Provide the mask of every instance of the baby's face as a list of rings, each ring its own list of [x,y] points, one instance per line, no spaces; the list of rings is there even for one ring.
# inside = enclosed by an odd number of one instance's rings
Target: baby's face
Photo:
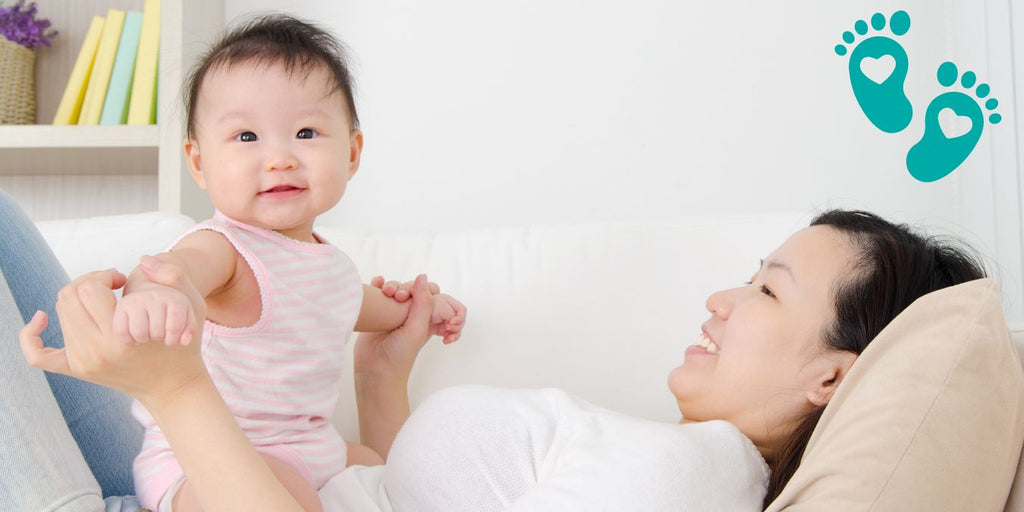
[[[328,71],[319,66],[311,70],[298,69],[289,73],[281,64],[243,63],[212,68],[203,80],[195,108],[195,139],[186,143],[186,151],[192,175],[200,186],[207,191],[215,207],[230,218],[249,224],[273,230],[298,240],[312,241],[312,225],[316,217],[336,205],[343,195],[348,181],[358,168],[363,135],[351,127],[344,95],[329,89]]]

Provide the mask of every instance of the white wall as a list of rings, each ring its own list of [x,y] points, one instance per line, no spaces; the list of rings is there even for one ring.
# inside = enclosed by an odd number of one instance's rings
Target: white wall
[[[1009,40],[1010,0],[933,0],[826,2],[815,0],[764,1],[452,0],[311,0],[299,4],[277,0],[225,0],[225,20],[259,9],[283,10],[331,27],[351,48],[358,82],[357,101],[366,139],[363,165],[342,204],[321,220],[324,224],[375,229],[443,229],[618,220],[668,219],[695,213],[806,211],[831,206],[860,207],[910,222],[923,222],[965,234],[998,261],[1012,316],[1020,314],[1020,230],[1011,56],[989,51]],[[914,180],[905,169],[906,151],[922,137],[925,106],[942,91],[934,78],[938,63],[957,60],[989,83],[1004,107],[1004,123],[984,132],[978,151],[952,175],[929,185]],[[912,14],[911,32],[899,39],[911,57],[907,91],[915,110],[914,123],[900,134],[883,134],[866,120],[852,95],[845,58],[833,53],[843,31],[876,12],[890,14],[901,8]],[[1016,216],[1009,224],[995,222],[1009,211]]]

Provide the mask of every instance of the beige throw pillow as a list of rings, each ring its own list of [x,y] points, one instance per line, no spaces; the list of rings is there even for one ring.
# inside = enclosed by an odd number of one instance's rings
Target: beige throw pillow
[[[1002,511],[1018,464],[1024,432],[1024,374],[1003,316],[1000,294],[993,279],[983,279],[933,292],[917,300],[884,329],[858,359],[826,409],[809,442],[800,467],[768,511],[808,512],[833,511]]]

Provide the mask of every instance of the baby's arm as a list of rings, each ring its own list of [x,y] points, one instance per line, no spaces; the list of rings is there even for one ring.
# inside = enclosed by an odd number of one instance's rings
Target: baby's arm
[[[156,262],[148,258],[155,258],[178,267],[204,298],[216,293],[230,282],[235,272],[237,254],[233,246],[220,234],[209,230],[200,230],[185,236],[171,251],[152,256],[144,256],[140,261],[140,265],[131,272],[121,300],[115,310],[113,327],[115,335],[120,341],[142,343],[155,340],[171,344],[179,343],[188,344],[199,332],[200,326],[194,324],[189,303],[183,294],[175,289],[151,281],[145,272]]]
[[[403,324],[408,315],[410,302],[401,303],[387,296],[378,288],[364,283],[363,288],[363,299],[359,315],[354,330],[360,332],[390,332]]]

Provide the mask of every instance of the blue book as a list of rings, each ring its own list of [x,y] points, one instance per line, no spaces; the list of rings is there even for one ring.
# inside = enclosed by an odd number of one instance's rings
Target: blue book
[[[137,53],[139,46],[142,21],[142,12],[129,11],[126,15],[109,83],[100,121],[100,125],[109,125],[126,124]]]

